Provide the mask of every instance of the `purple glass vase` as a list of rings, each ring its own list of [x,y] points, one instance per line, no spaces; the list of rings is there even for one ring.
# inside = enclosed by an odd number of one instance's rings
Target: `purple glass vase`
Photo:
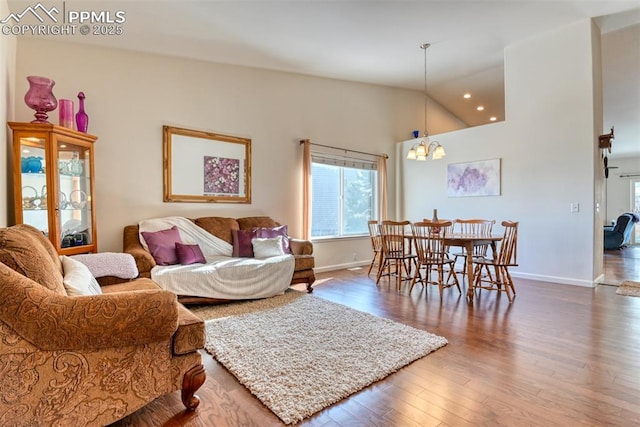
[[[35,110],[36,111],[35,115],[36,120],[33,120],[32,123],[50,123],[47,121],[48,117],[47,112],[55,110],[57,106],[57,100],[53,94],[52,89],[55,84],[53,80],[45,77],[33,76],[28,76],[27,79],[30,86],[24,98],[26,105]]]
[[[74,105],[72,100],[66,99],[60,99],[58,108],[59,112],[59,125],[70,129],[74,129]]]
[[[85,95],[83,92],[79,92],[77,96],[79,100],[79,109],[77,114],[76,112],[76,120],[77,130],[80,132],[87,133],[88,128],[88,124],[89,118],[85,111],[84,107],[84,103]]]

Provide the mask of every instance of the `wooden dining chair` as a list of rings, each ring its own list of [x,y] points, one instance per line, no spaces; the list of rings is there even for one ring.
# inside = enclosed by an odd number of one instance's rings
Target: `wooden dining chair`
[[[455,231],[455,227],[456,219],[451,220],[449,219],[438,219],[438,223],[449,223],[452,225],[447,225],[444,227],[446,230],[446,235],[449,236]],[[447,258],[453,259],[453,254],[450,252],[451,248],[447,245],[445,245],[445,250]],[[433,220],[429,218],[424,218],[421,222],[433,222]],[[455,266],[455,262],[452,266],[446,265],[445,268],[453,267]]]
[[[376,220],[369,220],[368,223],[368,228],[372,247],[373,255],[368,272],[369,276],[374,266],[379,270],[382,264],[382,258],[383,254],[382,249],[382,239],[380,231],[380,223]]]
[[[458,278],[455,271],[453,259],[448,257],[445,239],[451,229],[452,223],[449,221],[440,221],[436,222],[426,221],[412,224],[412,232],[414,245],[418,264],[411,281],[409,293],[417,281],[424,285],[433,284],[438,286],[441,299],[442,299],[444,289],[455,285],[461,294]],[[433,271],[437,272],[437,281],[430,280]],[[426,272],[424,278],[422,275],[422,266]],[[446,272],[447,276],[446,281],[444,278]]]
[[[378,270],[377,283],[384,273],[390,277],[395,277],[397,290],[400,290],[401,286],[403,280],[409,280],[411,267],[416,265],[416,255],[412,253],[411,249],[410,240],[411,235],[409,229],[410,221],[394,221],[386,220],[381,223],[380,229],[382,241],[382,261],[381,266]]]
[[[480,289],[495,290],[499,292],[505,292],[510,302],[512,301],[512,295],[516,294],[512,278],[509,272],[508,268],[517,266],[517,248],[518,222],[504,221],[500,224],[504,227],[504,235],[499,247],[497,255],[493,259],[485,258],[474,258],[474,278],[473,289]],[[484,267],[488,273],[491,266],[494,270],[494,275],[481,275]]]
[[[454,231],[462,234],[481,235],[491,235],[493,226],[496,221],[494,220],[476,219],[456,219],[454,223]],[[463,247],[461,250],[450,254],[454,260],[454,265],[460,257],[463,261],[463,267],[461,271],[464,280],[466,273],[466,258],[468,255]],[[475,247],[472,255],[473,259],[486,257],[488,251],[489,245],[480,245]]]

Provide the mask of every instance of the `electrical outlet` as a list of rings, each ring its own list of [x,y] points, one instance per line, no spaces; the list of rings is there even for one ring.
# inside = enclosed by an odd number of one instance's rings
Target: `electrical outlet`
[[[352,255],[352,261],[357,261],[357,254],[355,251]]]

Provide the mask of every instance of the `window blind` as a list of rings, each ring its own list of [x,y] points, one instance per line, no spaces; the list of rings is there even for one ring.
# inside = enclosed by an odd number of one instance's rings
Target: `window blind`
[[[377,170],[377,163],[378,162],[359,158],[316,152],[311,153],[312,162],[316,163],[357,169],[370,170]]]

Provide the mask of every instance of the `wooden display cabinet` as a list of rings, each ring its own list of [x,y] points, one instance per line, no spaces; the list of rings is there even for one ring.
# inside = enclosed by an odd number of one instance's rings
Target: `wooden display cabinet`
[[[13,172],[15,215],[15,222],[32,225],[42,231],[50,240],[61,255],[97,252],[97,240],[95,214],[94,181],[94,144],[98,137],[51,124],[8,122],[13,134]]]

